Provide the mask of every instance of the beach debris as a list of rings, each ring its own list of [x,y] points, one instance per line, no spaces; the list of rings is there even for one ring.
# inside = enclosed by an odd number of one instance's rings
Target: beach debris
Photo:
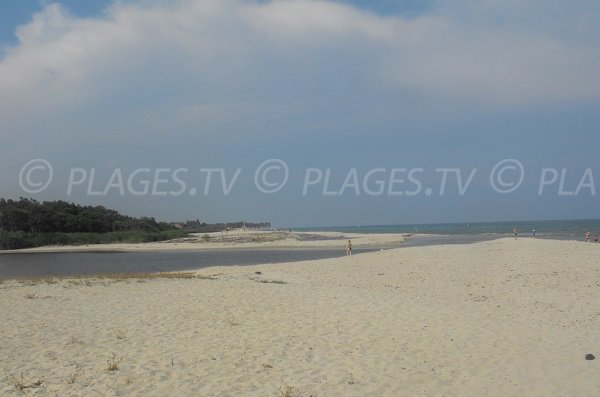
[[[263,279],[251,278],[251,280],[261,283],[266,284],[287,284],[287,282],[282,280],[277,280]]]
[[[594,360],[595,358],[595,356],[593,354],[589,353],[585,355],[585,359],[589,361]]]
[[[254,274],[260,275],[263,273],[259,271],[255,271],[257,272],[254,272]]]

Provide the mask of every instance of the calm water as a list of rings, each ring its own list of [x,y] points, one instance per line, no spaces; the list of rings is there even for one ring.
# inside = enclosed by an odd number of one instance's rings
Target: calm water
[[[344,255],[344,242],[341,249],[321,249],[317,250],[299,249],[286,250],[282,249],[271,249],[204,251],[171,251],[149,252],[82,252],[60,253],[22,253],[0,254],[0,278],[9,278],[39,276],[67,276],[115,273],[154,272],[192,270],[213,266],[248,265],[289,262],[337,257]],[[355,249],[356,253],[370,251],[362,249]]]
[[[193,270],[213,266],[254,265],[258,264],[292,262],[339,257],[345,254],[345,240],[340,240],[340,249],[245,249],[188,251],[128,252],[78,252],[56,253],[0,253],[0,278],[8,278],[46,276],[71,276],[115,273],[156,272]],[[409,237],[403,244],[392,246],[388,245],[365,248],[354,247],[353,253],[357,254],[382,249],[444,244],[462,244],[488,240],[498,237],[489,235],[454,235],[450,236],[427,236]]]

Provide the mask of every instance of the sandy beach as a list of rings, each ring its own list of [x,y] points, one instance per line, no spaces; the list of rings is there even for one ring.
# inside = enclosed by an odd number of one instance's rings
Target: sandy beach
[[[159,277],[4,281],[0,285],[0,394],[8,396],[33,395],[48,396],[321,396],[592,396],[600,394],[600,283],[599,244],[562,241],[505,238],[476,244],[404,248],[325,260],[288,264],[211,268],[192,273]],[[586,360],[586,354],[595,354],[596,360]]]

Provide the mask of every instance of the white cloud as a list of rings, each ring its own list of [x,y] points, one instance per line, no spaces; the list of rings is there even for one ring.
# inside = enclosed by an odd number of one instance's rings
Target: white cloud
[[[54,165],[58,180],[68,167],[209,166],[248,167],[274,155],[292,161],[329,166],[352,160],[373,163],[393,159],[410,164],[462,165],[494,157],[502,150],[533,153],[562,159],[572,137],[557,137],[564,131],[576,132],[567,161],[593,159],[593,110],[600,96],[600,4],[595,0],[471,0],[441,1],[409,18],[376,15],[338,2],[313,1],[191,0],[166,1],[158,0],[129,1],[124,4],[115,4],[95,18],[77,18],[58,5],[49,5],[16,32],[20,41],[0,59],[0,197],[22,195],[16,180],[21,166],[32,158],[46,158]],[[168,206],[145,201],[146,208],[194,213],[211,205],[227,219],[233,211],[261,208],[271,217],[273,207],[292,217],[305,206],[284,201],[246,201],[246,190],[233,202],[215,198]],[[530,126],[518,118],[532,109],[549,125],[557,107],[568,114],[543,143],[539,139],[542,127]],[[499,134],[509,126],[508,134],[530,134],[518,143]],[[383,207],[385,217],[398,211],[398,200]],[[315,208],[310,208],[302,223],[323,215]],[[128,204],[138,214],[140,204],[137,197]],[[587,118],[581,127],[574,122],[581,112]],[[45,198],[65,198],[58,185],[52,185],[58,196]],[[481,116],[467,133],[473,115]],[[371,205],[356,213],[371,214]],[[483,206],[478,199],[464,203]],[[481,139],[466,141],[477,133]],[[345,210],[339,222],[347,222]]]
[[[278,112],[295,116],[347,106],[352,110],[386,106],[389,98],[423,103],[436,102],[450,106],[476,106],[489,109],[525,106],[542,106],[569,101],[585,101],[600,98],[600,42],[595,25],[584,22],[600,17],[596,6],[586,10],[569,1],[571,13],[562,18],[543,2],[453,1],[453,7],[438,7],[413,18],[379,16],[339,3],[306,0],[259,3],[237,0],[184,0],[174,3],[151,2],[112,5],[103,16],[92,19],[75,18],[58,5],[50,5],[17,31],[20,43],[9,51],[0,62],[0,127],[5,131],[27,130],[37,123],[46,124],[49,117],[84,123],[126,123],[131,132],[134,115],[144,114],[145,124],[182,125],[218,125],[234,118],[269,118]],[[550,21],[561,21],[559,28],[543,24],[546,13]],[[194,109],[202,109],[195,117],[189,113]]]

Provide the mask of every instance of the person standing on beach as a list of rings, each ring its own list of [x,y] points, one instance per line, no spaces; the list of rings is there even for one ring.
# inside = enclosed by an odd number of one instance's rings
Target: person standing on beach
[[[598,233],[595,233],[595,236],[594,241],[597,242],[598,242]]]
[[[351,240],[348,240],[348,242],[346,248],[346,256],[351,256],[352,254],[352,245]]]
[[[513,231],[515,240],[517,240],[518,236],[518,229],[515,227],[514,226]]]
[[[536,236],[536,230],[534,229],[533,228],[532,233],[533,238],[537,237]]]
[[[590,232],[588,231],[585,236],[586,241],[589,242],[590,242]]]

